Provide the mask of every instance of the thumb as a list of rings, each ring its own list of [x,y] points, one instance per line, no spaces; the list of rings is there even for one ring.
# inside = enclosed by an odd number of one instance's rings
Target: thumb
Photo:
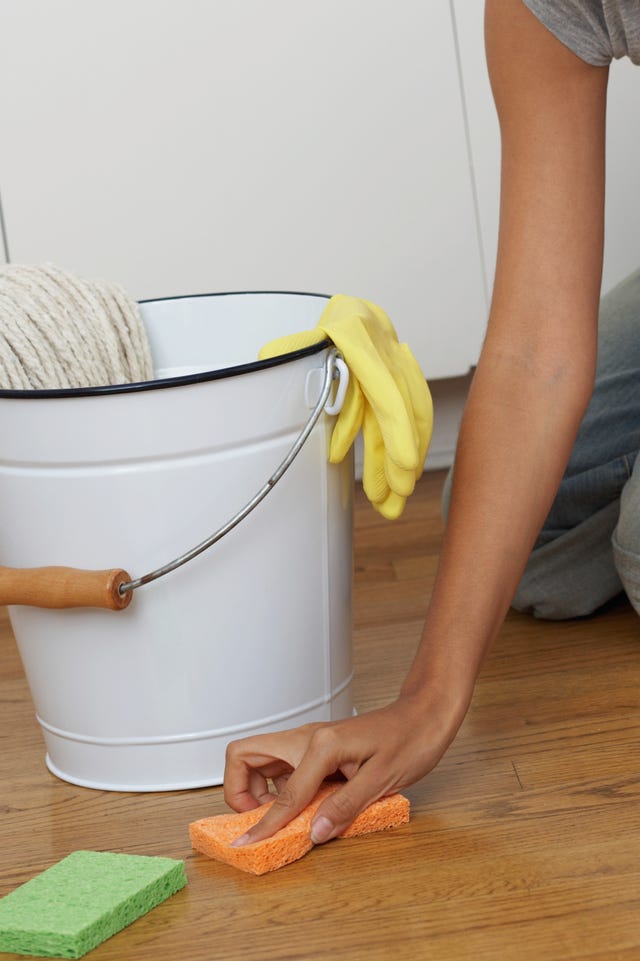
[[[366,779],[359,773],[353,779],[334,791],[320,804],[311,824],[311,839],[314,844],[323,843],[336,837],[343,833],[363,810],[380,797],[383,792],[374,788],[373,784],[368,784]]]

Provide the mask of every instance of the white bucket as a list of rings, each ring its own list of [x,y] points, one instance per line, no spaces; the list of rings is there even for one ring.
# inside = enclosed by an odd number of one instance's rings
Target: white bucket
[[[328,464],[328,445],[334,418],[323,412],[289,470],[245,520],[208,550],[161,579],[137,588],[127,610],[10,608],[10,616],[47,750],[46,765],[59,778],[88,787],[127,791],[178,790],[222,783],[225,748],[230,739],[352,714],[351,604],[353,463],[348,459],[339,466]],[[142,303],[157,379],[147,384],[116,388],[45,392],[0,391],[0,561],[15,568],[57,565],[95,569],[123,567],[135,578],[179,556],[225,524],[270,478],[303,428],[319,392],[328,345],[270,362],[254,363],[259,347],[274,337],[314,327],[327,300],[310,294],[253,293],[195,296]]]

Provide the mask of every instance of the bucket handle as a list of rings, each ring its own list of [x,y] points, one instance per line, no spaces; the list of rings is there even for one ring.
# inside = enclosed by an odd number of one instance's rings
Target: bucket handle
[[[338,413],[343,401],[349,378],[349,370],[338,351],[332,347],[325,360],[323,385],[318,399],[305,425],[277,469],[248,503],[227,522],[202,542],[170,562],[134,580],[127,572],[121,569],[98,571],[61,567],[19,568],[0,567],[0,605],[25,605],[48,608],[94,607],[120,611],[129,605],[134,590],[167,574],[190,561],[213,545],[245,519],[266,496],[285,473],[302,448],[324,409],[329,415]],[[334,401],[328,404],[333,383],[337,377],[339,381]]]

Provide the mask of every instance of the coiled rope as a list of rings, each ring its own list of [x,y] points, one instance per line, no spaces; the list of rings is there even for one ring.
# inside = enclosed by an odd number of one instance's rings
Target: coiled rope
[[[118,285],[102,281],[89,282],[53,265],[34,266],[8,264],[0,267],[0,390],[58,389],[102,386],[153,380],[152,358],[145,328],[138,307]]]

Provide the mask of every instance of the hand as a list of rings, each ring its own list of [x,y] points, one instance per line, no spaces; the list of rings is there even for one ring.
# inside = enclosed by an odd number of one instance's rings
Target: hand
[[[380,797],[396,792],[420,779],[436,765],[453,739],[465,712],[426,710],[424,697],[401,695],[397,701],[382,709],[343,721],[310,724],[283,732],[255,736],[232,742],[228,747],[224,783],[225,801],[236,811],[250,810],[267,801],[274,801],[272,807],[248,833],[233,843],[242,844],[264,840],[286,825],[313,799],[323,780],[340,773],[347,781],[319,806],[312,824],[312,840],[316,843],[327,841],[346,829],[359,813]],[[270,779],[278,792],[274,797],[269,791]]]

